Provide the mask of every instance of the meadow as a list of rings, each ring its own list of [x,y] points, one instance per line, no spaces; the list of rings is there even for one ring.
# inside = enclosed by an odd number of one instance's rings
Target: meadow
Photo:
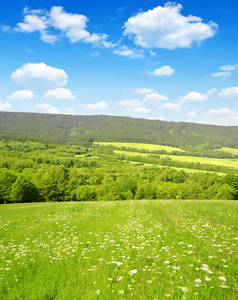
[[[179,148],[162,145],[149,144],[141,143],[135,143],[109,142],[96,142],[93,144],[98,144],[101,146],[111,146],[123,148],[132,148],[140,150],[144,150],[149,152],[165,150],[165,151],[169,152],[178,151],[183,152],[185,151]]]
[[[159,154],[160,158],[164,159],[169,158],[173,160],[184,162],[192,162],[196,163],[212,165],[221,166],[232,168],[234,169],[238,169],[238,160],[236,159],[221,159],[205,157],[185,156],[173,155],[163,154]],[[140,153],[131,151],[115,150],[114,149],[114,153],[117,154],[131,156],[140,156],[147,157],[149,153]],[[155,157],[159,155],[153,154],[151,154]]]
[[[238,149],[226,147],[222,147],[222,148],[216,150],[221,151],[223,151],[237,155],[238,155]]]
[[[218,200],[142,200],[138,201],[123,201],[40,203],[2,204],[0,208],[0,299],[154,299],[237,299],[238,284],[237,280],[238,256],[237,246],[238,242],[238,201]]]

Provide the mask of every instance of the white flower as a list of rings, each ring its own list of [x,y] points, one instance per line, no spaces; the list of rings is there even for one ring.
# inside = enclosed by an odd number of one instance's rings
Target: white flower
[[[213,274],[213,272],[207,268],[206,267],[202,267],[201,270],[205,271],[206,273]]]
[[[205,279],[205,281],[211,281],[213,279],[210,279],[210,278],[206,276]]]
[[[177,287],[179,288],[183,291],[181,292],[187,293],[188,292],[188,288],[186,287]]]
[[[96,290],[95,292],[98,296],[101,292],[100,290]]]
[[[118,277],[117,281],[119,281],[123,279],[122,275],[121,277]]]
[[[218,280],[224,281],[224,282],[228,280],[224,277],[222,276],[218,278],[220,279]]]
[[[220,287],[228,289],[229,287],[225,285],[220,285]]]
[[[201,280],[199,279],[195,279],[195,283],[201,283]]]
[[[165,261],[164,264],[170,264],[170,262],[169,261]]]
[[[136,274],[137,272],[137,270],[135,269],[131,270],[130,271],[131,276],[132,274]]]

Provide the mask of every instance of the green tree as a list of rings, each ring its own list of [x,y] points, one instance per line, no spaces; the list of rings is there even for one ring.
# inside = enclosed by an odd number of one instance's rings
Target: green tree
[[[11,191],[11,202],[36,202],[40,199],[38,191],[35,185],[29,180],[20,176],[21,177],[18,177],[16,181],[13,183]]]

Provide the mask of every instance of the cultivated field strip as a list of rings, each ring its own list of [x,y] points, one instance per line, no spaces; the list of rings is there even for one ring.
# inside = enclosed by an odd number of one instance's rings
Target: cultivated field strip
[[[161,158],[162,159],[166,159],[167,157],[175,161],[188,162],[192,162],[196,163],[212,165],[219,166],[229,167],[234,169],[238,169],[238,160],[232,159],[223,159],[211,158],[203,157],[187,156],[183,156],[173,155],[161,154],[157,155],[155,154],[151,154],[156,157],[157,156]],[[115,155],[116,154],[128,156],[141,156],[145,157],[149,155],[146,153],[141,153],[130,151],[114,150]]]
[[[2,205],[0,212],[0,299],[193,299],[237,299],[238,280],[237,275],[238,259],[238,226],[237,221],[238,201],[172,201],[144,200],[142,201],[45,203],[10,205]]]

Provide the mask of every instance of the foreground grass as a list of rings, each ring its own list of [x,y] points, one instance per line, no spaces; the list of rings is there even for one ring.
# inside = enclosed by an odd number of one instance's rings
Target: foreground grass
[[[107,146],[111,145],[117,147],[134,148],[134,149],[143,150],[151,152],[155,151],[166,150],[167,152],[178,151],[183,152],[185,151],[179,148],[162,145],[149,144],[141,143],[132,143],[114,142],[96,142],[93,144],[98,144],[101,146]]]
[[[0,299],[237,299],[238,280],[237,276],[238,212],[238,201],[162,201],[145,201],[62,203],[49,203],[6,205],[0,205]]]

